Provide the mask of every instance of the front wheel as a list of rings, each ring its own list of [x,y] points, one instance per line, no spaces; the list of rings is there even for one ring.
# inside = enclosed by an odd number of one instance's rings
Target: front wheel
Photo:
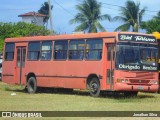
[[[89,83],[89,89],[90,95],[94,97],[98,97],[100,94],[100,84],[98,78],[92,78]]]
[[[28,93],[35,93],[37,90],[37,83],[35,77],[30,77],[28,80],[27,85],[27,89]]]

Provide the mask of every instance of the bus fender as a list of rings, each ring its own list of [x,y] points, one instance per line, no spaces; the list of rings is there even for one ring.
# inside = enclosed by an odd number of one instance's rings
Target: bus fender
[[[35,74],[31,72],[30,74],[29,72],[26,76],[26,82],[28,82],[28,79],[31,77],[35,77],[36,79],[36,75]]]

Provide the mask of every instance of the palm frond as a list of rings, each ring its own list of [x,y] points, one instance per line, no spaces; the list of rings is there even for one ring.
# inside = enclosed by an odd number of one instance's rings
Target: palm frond
[[[98,19],[101,20],[106,20],[111,21],[112,18],[111,17],[109,14],[105,14],[105,15],[98,16]]]
[[[129,0],[125,3],[125,7],[121,7],[120,10],[121,12],[119,16],[115,16],[113,19],[113,21],[121,21],[125,24],[120,25],[116,30],[116,31],[120,30],[124,31],[129,30],[129,29],[131,26],[133,30],[131,31],[135,31],[136,30],[137,32],[138,18],[138,13],[139,15],[140,20],[139,22],[143,21],[142,20],[142,18],[146,9],[145,6],[140,12],[140,2],[135,3],[134,1]]]
[[[88,32],[91,33],[96,33],[98,31],[97,28],[96,24],[94,23],[93,25],[92,23],[89,27],[89,28]]]
[[[96,32],[99,30],[97,29],[104,31],[103,27],[99,25],[97,27],[96,22],[98,21],[105,20],[109,20],[110,22],[111,18],[110,15],[106,14],[105,15],[101,15],[101,3],[96,0],[83,0],[80,4],[76,5],[76,8],[78,12],[76,16],[72,19],[70,20],[70,24],[77,24],[75,23],[81,24],[77,26],[75,30],[77,31],[78,29],[78,31],[83,29],[83,30],[87,31],[88,29],[88,32]]]
[[[115,31],[128,31],[130,28],[130,24],[128,23],[126,24],[121,25],[114,30]]]
[[[116,16],[111,20],[115,21],[119,21],[126,22],[129,20],[125,17],[123,16]]]
[[[97,27],[100,31],[105,32],[106,31],[104,27],[97,21],[96,24]]]
[[[72,24],[77,23],[81,23],[88,20],[86,18],[83,14],[79,13],[77,13],[77,14],[74,18],[69,21],[71,25]]]
[[[139,21],[141,24],[142,18],[144,14],[147,9],[147,7],[144,7],[139,13]]]
[[[88,23],[85,22],[79,25],[75,28],[75,31],[87,31],[89,26]]]

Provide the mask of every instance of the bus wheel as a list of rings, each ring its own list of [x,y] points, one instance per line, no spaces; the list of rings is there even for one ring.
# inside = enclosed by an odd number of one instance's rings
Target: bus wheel
[[[37,89],[37,83],[35,77],[31,77],[28,79],[27,86],[28,93],[35,93]]]
[[[94,97],[98,97],[100,94],[100,84],[98,78],[94,77],[96,78],[92,78],[89,83],[89,89],[90,95]]]

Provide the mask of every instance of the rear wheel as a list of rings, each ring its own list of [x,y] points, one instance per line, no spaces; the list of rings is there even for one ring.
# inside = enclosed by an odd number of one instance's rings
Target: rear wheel
[[[35,93],[37,90],[37,83],[35,77],[30,77],[28,80],[27,85],[27,89],[28,93]]]
[[[90,95],[94,97],[98,97],[100,94],[100,84],[98,78],[94,77],[96,78],[92,78],[89,83],[89,89]]]

